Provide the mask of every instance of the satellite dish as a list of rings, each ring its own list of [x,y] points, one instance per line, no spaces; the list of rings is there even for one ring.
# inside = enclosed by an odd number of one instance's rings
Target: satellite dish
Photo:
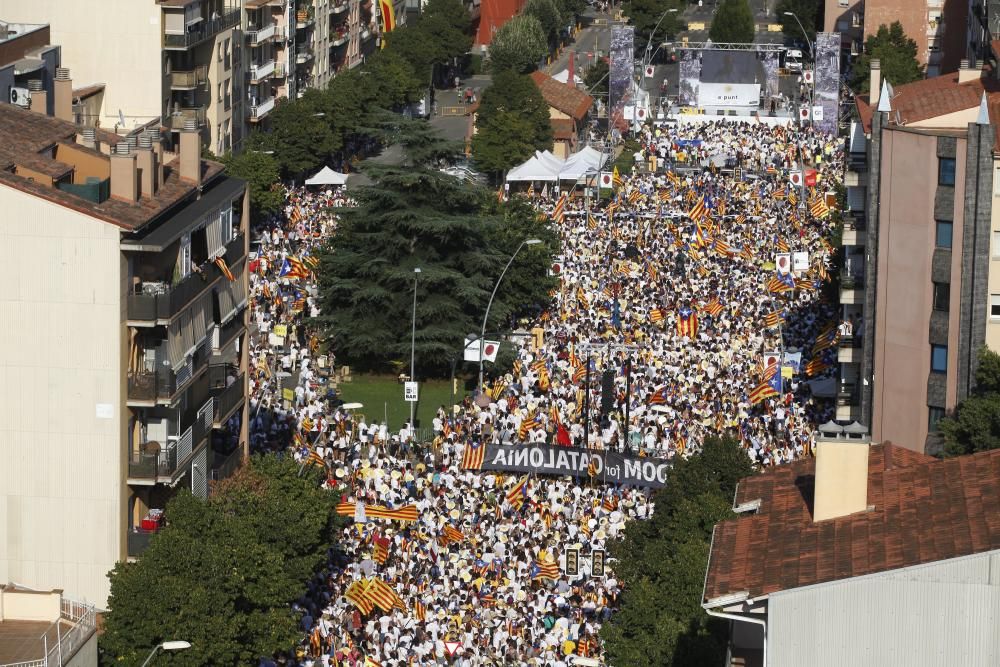
[[[126,123],[125,118],[123,112],[120,108],[118,111],[119,123],[120,126],[124,127]]]

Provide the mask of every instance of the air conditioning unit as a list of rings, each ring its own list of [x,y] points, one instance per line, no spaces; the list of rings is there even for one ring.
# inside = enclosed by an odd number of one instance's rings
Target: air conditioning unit
[[[9,94],[9,102],[25,108],[29,108],[31,95],[29,89],[20,87],[10,87]]]

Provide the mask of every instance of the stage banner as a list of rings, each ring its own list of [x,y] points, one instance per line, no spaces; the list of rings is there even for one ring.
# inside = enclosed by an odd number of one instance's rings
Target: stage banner
[[[699,51],[683,49],[679,66],[679,105],[684,106],[698,106],[701,71],[702,65]]]
[[[624,106],[634,103],[633,79],[634,73],[634,26],[626,25],[613,25],[611,34],[609,78],[610,112],[609,117],[614,125],[620,124],[623,119]]]
[[[618,484],[638,487],[661,488],[665,484],[667,472],[672,464],[667,460],[625,455],[614,452],[533,444],[511,446],[503,445],[487,445],[481,469],[487,470],[543,474],[561,476],[565,475],[588,479],[592,461],[596,469],[595,484]]]
[[[817,128],[832,134],[836,134],[838,127],[840,82],[840,65],[841,37],[839,33],[817,33],[815,44],[815,77],[814,106],[822,106],[822,118],[818,118],[813,122]]]

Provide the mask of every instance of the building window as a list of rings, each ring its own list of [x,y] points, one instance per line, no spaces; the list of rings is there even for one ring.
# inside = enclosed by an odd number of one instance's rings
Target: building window
[[[928,406],[928,430],[935,433],[938,429],[938,422],[945,416],[945,412],[944,408]]]
[[[1000,259],[1000,231],[993,231],[992,234],[992,259]]]
[[[936,230],[935,245],[939,248],[952,248],[952,241],[953,223],[950,221],[936,221]]]
[[[184,234],[181,238],[180,242],[179,263],[179,270],[181,279],[187,276],[191,273],[191,264],[192,260],[191,251],[191,239],[190,234]]]
[[[939,171],[938,184],[946,186],[955,186],[955,173],[956,163],[954,158],[939,158]]]
[[[932,350],[931,361],[931,371],[935,373],[943,373],[947,372],[947,354],[948,350],[946,345],[931,345]]]
[[[991,319],[1000,320],[1000,294],[992,294],[990,297],[990,315]]]
[[[231,207],[221,210],[221,226],[222,240],[223,244],[228,244],[233,238],[233,211]]]
[[[935,282],[933,285],[933,309],[936,311],[948,312],[950,304],[950,283],[943,283]]]

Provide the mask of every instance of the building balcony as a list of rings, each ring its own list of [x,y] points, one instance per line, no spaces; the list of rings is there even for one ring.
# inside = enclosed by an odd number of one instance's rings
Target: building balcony
[[[215,396],[215,411],[213,424],[215,428],[222,428],[237,409],[245,404],[245,395],[244,390],[245,378],[245,374],[240,374],[236,378],[229,386],[224,386]]]
[[[242,9],[228,10],[220,16],[201,21],[190,27],[182,33],[163,33],[163,47],[168,50],[186,50],[204,42],[221,32],[239,25],[241,18]]]
[[[273,23],[261,29],[247,31],[246,34],[249,42],[251,46],[257,46],[265,43],[276,36],[277,30],[277,26]]]
[[[217,456],[211,471],[211,480],[218,481],[231,477],[241,465],[243,460],[243,443],[239,447],[227,456],[221,457]]]
[[[862,355],[863,348],[860,346],[861,340],[850,336],[845,336],[840,339],[838,346],[838,362],[843,363],[861,363]]]
[[[311,27],[314,23],[314,16],[313,9],[311,6],[305,9],[299,9],[296,14],[296,29],[303,30]]]
[[[148,548],[152,538],[156,533],[156,531],[144,531],[139,529],[135,529],[128,532],[127,539],[127,546],[128,552],[127,554],[129,558],[137,558],[143,554]]]
[[[863,304],[864,300],[864,281],[863,277],[853,276],[846,274],[841,274],[841,281],[840,302],[842,305]]]
[[[865,244],[866,233],[863,229],[859,229],[853,225],[845,224],[842,235],[842,246],[857,246]]]
[[[197,122],[198,127],[204,127],[206,124],[206,107],[197,107],[195,108],[181,108],[172,112],[163,120],[163,124],[174,131],[180,131],[184,129],[187,120],[192,119]]]
[[[128,378],[128,388],[127,399],[129,403],[144,404],[155,404],[159,402],[170,402],[178,390],[177,374],[169,367],[162,370],[152,371],[140,371],[130,372]]]
[[[204,86],[207,82],[207,67],[201,66],[189,71],[174,71],[170,73],[170,86],[171,90],[192,90]]]
[[[275,70],[276,64],[272,57],[268,61],[258,65],[251,65],[249,72],[251,83],[258,83],[271,76]]]
[[[275,97],[270,97],[252,106],[251,104],[249,114],[251,122],[258,122],[263,119],[266,115],[272,111],[275,105]]]
[[[338,47],[346,43],[349,39],[349,33],[345,29],[345,31],[333,33],[330,36],[330,43],[331,47]]]
[[[347,0],[332,4],[330,8],[330,13],[334,15],[339,14],[345,13],[348,8],[348,3]]]
[[[215,401],[211,396],[202,407],[188,416],[189,425],[180,436],[166,443],[146,443],[141,446],[139,451],[132,454],[128,467],[128,483],[134,485],[174,484],[186,471],[186,467],[192,458],[206,443],[214,421]]]
[[[301,48],[296,51],[295,61],[297,65],[301,65],[305,64],[314,58],[314,55],[310,47],[306,48]]]
[[[286,68],[284,63],[276,63],[273,75],[274,78],[286,78]]]
[[[207,262],[200,273],[192,273],[174,285],[169,285],[165,282],[143,281],[136,287],[136,293],[127,296],[127,322],[129,326],[149,327],[168,324],[171,319],[207,289],[211,289],[222,273],[214,263]],[[242,233],[227,244],[227,262],[233,265],[242,254]],[[235,253],[231,259],[228,253],[231,246]]]

